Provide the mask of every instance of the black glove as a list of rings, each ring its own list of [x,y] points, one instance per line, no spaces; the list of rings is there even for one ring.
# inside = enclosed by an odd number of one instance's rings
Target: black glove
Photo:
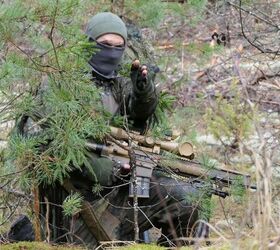
[[[132,81],[134,93],[140,95],[144,95],[148,92],[153,88],[153,84],[155,77],[156,73],[159,71],[158,67],[153,66],[155,67],[144,65],[140,65],[140,60],[136,60],[132,63],[130,76]]]

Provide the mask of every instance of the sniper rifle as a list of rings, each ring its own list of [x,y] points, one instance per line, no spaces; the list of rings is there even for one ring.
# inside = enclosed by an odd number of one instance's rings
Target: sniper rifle
[[[149,198],[150,180],[154,169],[158,169],[176,175],[187,177],[193,182],[199,183],[200,187],[206,186],[206,180],[209,180],[218,187],[217,189],[211,188],[211,192],[224,198],[230,194],[226,191],[221,190],[224,187],[229,187],[235,184],[241,185],[245,188],[256,189],[256,187],[251,184],[250,175],[231,170],[214,167],[207,167],[200,163],[193,160],[194,156],[193,146],[188,142],[178,143],[173,140],[179,134],[174,134],[164,140],[155,139],[148,136],[141,135],[135,132],[127,132],[120,128],[110,127],[111,130],[109,138],[105,144],[101,144],[90,142],[86,143],[87,148],[102,156],[109,158],[114,162],[120,165],[127,164],[131,164],[130,154],[132,152],[135,159],[135,164],[137,180],[137,195],[141,198]],[[130,196],[133,197],[133,188],[131,183],[130,188]],[[129,141],[131,146],[128,146]]]

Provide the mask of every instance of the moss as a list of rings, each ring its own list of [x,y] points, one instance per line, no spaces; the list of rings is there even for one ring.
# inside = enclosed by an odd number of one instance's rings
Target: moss
[[[51,245],[46,243],[40,242],[19,242],[21,243],[8,244],[4,245],[0,245],[0,250],[85,250],[86,248],[79,247],[75,247],[70,245]],[[241,239],[237,241],[233,240],[228,242],[215,242],[206,248],[209,250],[227,250],[232,249],[233,246],[239,246],[240,249],[248,249],[250,248],[254,250],[259,248],[258,242],[253,240],[252,238],[244,238],[246,239]],[[122,247],[116,247],[113,249],[126,250],[162,250],[167,248],[162,247],[152,244],[133,244],[133,245]],[[189,250],[194,249],[194,245],[189,247],[181,247],[180,250]]]
[[[2,245],[0,246],[1,250],[81,250],[85,249],[85,248],[69,246],[64,245],[62,246],[56,245],[56,246],[41,242],[19,242],[21,243],[17,243]]]
[[[156,246],[158,245],[148,244],[135,244],[137,245],[133,245],[125,247],[119,248],[122,250],[160,250],[165,249],[167,248]]]

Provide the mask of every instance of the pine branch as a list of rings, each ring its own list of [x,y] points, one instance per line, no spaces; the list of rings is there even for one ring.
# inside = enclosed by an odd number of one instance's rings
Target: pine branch
[[[41,72],[48,73],[52,72],[53,71],[49,71],[41,68],[49,68],[55,71],[56,72],[60,72],[60,69],[52,66],[50,65],[45,65],[41,64],[36,61],[26,52],[19,46],[14,42],[12,40],[8,40],[9,44],[10,43],[21,52],[35,65],[35,69]]]
[[[53,38],[55,28],[57,12],[58,10],[58,0],[56,0],[54,13],[52,17],[52,23],[51,30],[48,36],[49,40],[50,39],[54,53],[57,66],[59,70],[60,73],[61,71],[61,69],[59,61],[58,56],[56,49],[56,47],[54,43],[54,36]]]

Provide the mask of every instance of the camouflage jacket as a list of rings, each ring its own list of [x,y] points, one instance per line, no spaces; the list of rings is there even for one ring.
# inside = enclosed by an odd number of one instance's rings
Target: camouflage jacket
[[[113,115],[118,115],[127,116],[129,122],[131,122],[133,127],[142,131],[148,126],[148,121],[154,114],[158,101],[156,89],[153,82],[144,89],[142,90],[137,89],[137,87],[133,85],[130,79],[122,77],[118,77],[111,80],[101,80],[94,76],[93,80],[96,85],[101,88],[101,98],[103,107]],[[91,159],[90,162],[92,162],[92,167],[99,183],[105,186],[109,186],[113,185],[114,179],[114,164],[108,159],[103,157],[99,157],[92,152],[88,155]],[[91,181],[95,181],[93,175]]]
[[[120,115],[126,115],[129,120],[133,121],[134,126],[140,129],[144,128],[147,121],[153,114],[155,110],[157,103],[157,95],[155,87],[153,83],[147,86],[145,89],[141,90],[132,84],[130,79],[125,78],[121,77],[116,77],[118,78],[108,81],[101,80],[97,78],[93,78],[93,80],[97,86],[102,88],[101,91],[101,96],[103,107],[113,115],[117,114]]]

